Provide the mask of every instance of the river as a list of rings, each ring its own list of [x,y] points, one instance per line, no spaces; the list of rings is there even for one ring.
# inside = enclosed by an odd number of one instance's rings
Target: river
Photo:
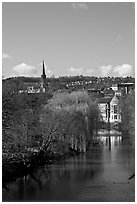
[[[51,165],[47,166],[42,166],[35,169],[32,175],[28,175],[23,178],[19,178],[15,181],[7,184],[7,188],[3,188],[3,195],[2,197],[3,201],[54,201],[69,201],[67,202],[73,201],[82,202],[86,201],[93,202],[126,202],[135,201],[135,183],[134,179],[128,181],[128,179],[134,172],[134,164],[135,158],[134,153],[131,146],[128,141],[123,139],[121,135],[109,135],[111,136],[100,134],[99,139],[101,140],[101,144],[89,150],[84,154],[72,157],[62,161],[59,161]]]

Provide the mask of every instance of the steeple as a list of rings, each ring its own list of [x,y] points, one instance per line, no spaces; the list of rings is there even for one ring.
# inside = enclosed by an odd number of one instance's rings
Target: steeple
[[[41,78],[41,87],[43,90],[43,92],[46,92],[47,88],[47,83],[45,71],[45,63],[43,59],[43,65],[42,63],[43,68]]]
[[[43,76],[45,76],[45,64],[43,59]]]

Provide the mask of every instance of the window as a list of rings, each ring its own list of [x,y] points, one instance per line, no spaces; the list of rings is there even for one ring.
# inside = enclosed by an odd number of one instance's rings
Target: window
[[[117,119],[117,115],[114,115],[114,119]]]
[[[114,113],[117,113],[118,110],[117,105],[114,105]]]

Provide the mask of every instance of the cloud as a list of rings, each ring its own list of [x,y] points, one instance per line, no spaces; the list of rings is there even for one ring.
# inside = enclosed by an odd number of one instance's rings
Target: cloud
[[[111,76],[112,72],[112,65],[109,65],[105,66],[101,66],[98,68],[99,74],[99,76],[106,77],[104,76],[108,77],[106,76]]]
[[[53,72],[49,69],[47,69],[47,74],[51,75],[52,73]]]
[[[131,76],[133,73],[132,66],[128,64],[122,64],[124,65],[119,65],[115,67],[114,66],[113,72],[115,76],[120,76],[124,77],[127,76]]]
[[[102,77],[106,77],[110,76],[110,77],[114,76],[112,77],[119,77],[134,76],[134,71],[133,67],[129,64],[123,64],[121,65],[114,66],[112,65],[103,65],[93,69],[94,68],[86,69],[85,69],[81,67],[80,68],[70,67],[68,70],[71,76],[72,75],[80,75],[93,76]]]
[[[123,64],[121,65],[115,66],[109,65],[105,66],[101,66],[99,67],[97,73],[98,71],[99,76],[104,77],[110,76],[119,77],[132,76],[134,75],[134,71],[131,65],[127,64]]]
[[[84,3],[72,3],[72,8],[75,9],[80,9],[87,10],[88,9],[88,5]]]
[[[3,53],[2,54],[2,59],[11,59],[12,58],[9,54]]]
[[[13,71],[15,71],[15,73],[19,76],[28,76],[26,77],[36,76],[37,74],[37,70],[35,66],[28,65],[28,64],[23,63],[18,65],[14,67],[13,66]]]
[[[94,69],[87,69],[85,72],[86,75],[93,75],[94,73]]]
[[[81,75],[83,72],[83,68],[78,68],[70,67],[68,70],[71,74],[76,75]]]

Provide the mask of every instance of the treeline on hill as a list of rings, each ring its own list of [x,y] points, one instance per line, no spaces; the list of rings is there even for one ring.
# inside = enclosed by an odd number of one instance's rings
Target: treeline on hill
[[[103,82],[104,83],[110,83],[110,86],[113,83],[135,83],[135,78],[131,77],[100,77],[89,76],[85,76],[79,75],[81,76],[70,76],[54,77],[47,77],[47,82],[52,83],[69,83],[79,81],[93,81],[91,82],[96,83],[98,81],[99,83]],[[31,82],[36,83],[40,82],[40,77],[11,77],[13,78],[9,78],[2,80],[5,81],[6,81],[18,84],[18,86],[22,84],[23,83],[27,83]]]
[[[128,135],[129,136],[131,141],[134,147],[135,143],[135,91],[133,91],[126,95],[123,95],[120,100],[121,114],[121,131],[123,132],[123,136],[126,135],[124,136]]]
[[[97,103],[90,98],[87,92],[83,92],[61,93],[53,96],[49,94],[42,93],[36,94],[18,93],[18,86],[17,88],[13,82],[13,86],[8,84],[3,86],[2,105],[2,119],[3,131],[2,141],[3,151],[3,174],[6,175],[10,173],[16,174],[15,173],[18,168],[25,169],[25,170],[32,165],[37,164],[43,162],[49,162],[65,154],[76,152],[85,152],[88,147],[92,142],[93,136],[93,131],[97,129],[98,124],[100,117],[98,108]],[[13,168],[15,171],[14,173]]]
[[[64,92],[64,91],[69,92],[75,91],[83,89],[87,90],[88,89],[98,89],[102,91],[106,90],[112,86],[112,84],[123,83],[127,82],[129,83],[133,83],[135,82],[135,78],[129,77],[124,78],[120,77],[104,77],[84,76],[80,75],[82,76],[69,76],[71,77],[66,76],[58,77],[59,78],[52,77],[48,78],[47,76],[48,90],[51,92],[59,91]],[[40,86],[41,80],[41,78],[39,77],[13,77],[11,78],[3,79],[3,87],[8,86],[14,86],[14,90],[16,86],[17,91],[18,90],[23,91],[25,92],[30,86],[36,87],[35,88]],[[94,94],[97,95],[99,94]]]

